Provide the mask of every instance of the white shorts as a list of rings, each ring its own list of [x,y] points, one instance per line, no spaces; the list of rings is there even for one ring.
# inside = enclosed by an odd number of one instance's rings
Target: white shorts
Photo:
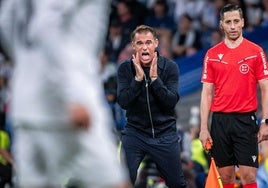
[[[59,186],[59,184],[63,185],[69,178],[73,178],[81,183],[82,187],[91,188],[105,187],[126,181],[128,177],[125,166],[119,165],[116,156],[116,146],[107,131],[101,131],[92,127],[87,132],[71,129],[59,130],[44,130],[21,127],[15,130],[15,134],[14,153],[18,178],[18,185],[24,187],[37,187],[46,185]]]

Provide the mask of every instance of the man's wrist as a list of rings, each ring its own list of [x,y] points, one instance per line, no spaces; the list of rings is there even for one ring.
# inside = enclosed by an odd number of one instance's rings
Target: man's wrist
[[[158,77],[157,75],[153,76],[150,77],[151,81],[155,81]]]
[[[261,124],[265,124],[268,125],[268,119],[262,119],[261,122]]]
[[[135,75],[135,80],[139,82],[140,82],[144,79],[142,77],[141,79],[136,76]]]

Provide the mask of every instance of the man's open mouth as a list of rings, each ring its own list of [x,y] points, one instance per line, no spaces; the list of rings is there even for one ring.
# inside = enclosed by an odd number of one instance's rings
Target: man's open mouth
[[[147,52],[143,52],[142,55],[142,60],[145,61],[149,60],[150,58],[150,54]]]

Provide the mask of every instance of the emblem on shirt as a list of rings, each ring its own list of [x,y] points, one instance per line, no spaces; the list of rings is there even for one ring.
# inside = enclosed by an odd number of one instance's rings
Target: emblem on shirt
[[[221,61],[222,59],[224,54],[218,54],[218,57]]]
[[[241,64],[239,68],[240,72],[243,74],[247,74],[249,71],[249,66],[246,64]]]

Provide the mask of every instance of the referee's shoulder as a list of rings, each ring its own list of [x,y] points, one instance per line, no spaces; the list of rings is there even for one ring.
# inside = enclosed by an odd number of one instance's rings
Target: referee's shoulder
[[[262,47],[259,45],[255,43],[254,42],[244,38],[245,42],[247,43],[247,47],[253,49],[251,50],[262,51]]]

